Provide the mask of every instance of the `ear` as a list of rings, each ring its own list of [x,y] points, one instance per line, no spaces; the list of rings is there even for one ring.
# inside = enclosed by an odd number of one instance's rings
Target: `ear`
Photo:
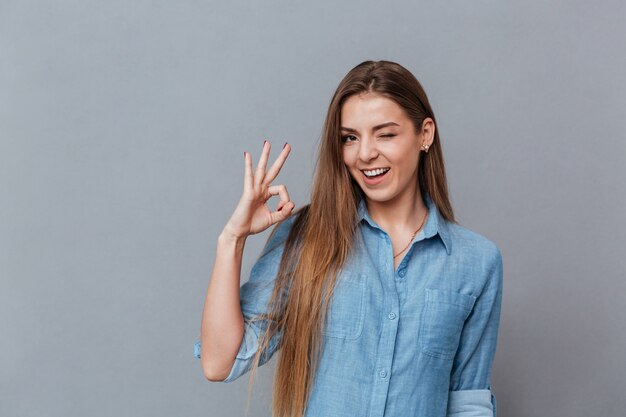
[[[422,138],[421,146],[428,146],[430,147],[434,139],[435,131],[436,127],[434,122],[432,118],[428,117],[423,120],[422,125],[422,130],[421,134]]]

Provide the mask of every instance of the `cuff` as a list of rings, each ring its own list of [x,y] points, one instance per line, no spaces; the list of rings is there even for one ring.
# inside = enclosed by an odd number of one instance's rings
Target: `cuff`
[[[198,359],[202,358],[201,357],[200,352],[201,343],[199,340],[195,342],[194,347],[194,356]]]
[[[495,397],[489,389],[479,389],[475,390],[468,390],[450,391],[449,394],[447,414],[448,417],[496,417],[495,410]]]

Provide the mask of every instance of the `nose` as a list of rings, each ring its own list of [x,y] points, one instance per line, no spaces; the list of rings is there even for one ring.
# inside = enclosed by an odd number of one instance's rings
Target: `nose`
[[[379,154],[376,147],[376,143],[374,139],[364,137],[362,138],[359,150],[359,158],[364,161],[368,161],[375,158]]]

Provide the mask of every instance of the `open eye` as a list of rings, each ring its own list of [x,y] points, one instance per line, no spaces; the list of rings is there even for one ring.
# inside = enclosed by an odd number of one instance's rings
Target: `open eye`
[[[354,139],[354,135],[344,135],[342,136],[341,137],[341,142],[344,143],[348,141],[348,138],[353,137]]]

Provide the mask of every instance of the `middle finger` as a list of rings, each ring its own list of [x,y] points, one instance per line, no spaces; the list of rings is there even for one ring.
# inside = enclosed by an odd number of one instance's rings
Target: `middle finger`
[[[264,184],[270,184],[274,180],[280,171],[289,153],[291,148],[289,144],[285,142],[285,146],[275,161],[267,172],[265,176]]]

